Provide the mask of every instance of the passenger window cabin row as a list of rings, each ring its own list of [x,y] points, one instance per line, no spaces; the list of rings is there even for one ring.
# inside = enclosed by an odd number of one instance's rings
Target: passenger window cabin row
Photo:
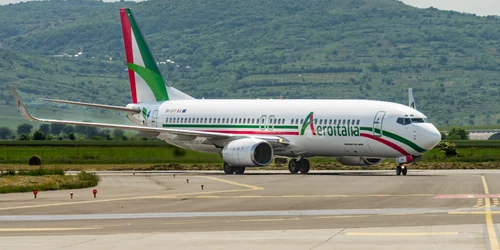
[[[166,123],[175,124],[258,124],[265,124],[267,120],[268,124],[286,124],[286,119],[282,118],[230,118],[207,118],[177,117],[166,117]],[[314,119],[314,124],[319,125],[360,125],[360,120],[350,119]],[[289,124],[296,125],[303,124],[305,119],[290,119]]]
[[[360,120],[350,119],[315,119],[313,120],[314,124],[319,125],[358,125],[360,124]],[[304,123],[304,119],[300,119],[300,123],[299,123],[299,119],[292,119],[291,122],[291,124],[303,124]]]

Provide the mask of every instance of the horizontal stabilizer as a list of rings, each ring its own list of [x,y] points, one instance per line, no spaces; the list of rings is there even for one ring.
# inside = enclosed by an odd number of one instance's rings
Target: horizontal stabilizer
[[[69,104],[90,107],[105,109],[116,111],[124,112],[137,113],[141,113],[140,109],[129,108],[127,107],[115,106],[99,104],[88,103],[72,101],[51,99],[41,98],[40,97],[41,100],[53,102]]]

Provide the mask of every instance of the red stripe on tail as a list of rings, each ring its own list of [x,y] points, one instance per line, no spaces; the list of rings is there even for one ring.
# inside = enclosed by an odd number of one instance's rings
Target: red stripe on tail
[[[121,8],[120,11],[121,22],[122,26],[122,30],[127,63],[133,63],[132,39],[131,28],[131,26],[128,17],[127,11],[123,8]],[[135,78],[135,74],[133,70],[129,69],[128,70],[132,99],[132,103],[137,103],[136,83]]]

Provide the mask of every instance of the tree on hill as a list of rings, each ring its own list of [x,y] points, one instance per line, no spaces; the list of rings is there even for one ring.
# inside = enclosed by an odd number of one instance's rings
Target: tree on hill
[[[20,140],[30,140],[30,135],[28,134],[22,133],[24,134],[20,134],[19,139]]]
[[[8,139],[12,137],[13,133],[13,132],[10,128],[6,127],[0,127],[0,139]]]
[[[33,140],[46,140],[46,134],[42,132],[39,130],[37,130],[33,135]]]
[[[418,9],[393,0],[318,0],[311,4],[309,0],[284,1],[280,0],[218,1],[187,0],[174,3],[161,1],[127,2],[126,6],[133,7],[136,18],[154,53],[165,76],[174,86],[196,97],[215,98],[277,98],[276,94],[294,88],[288,96],[295,98],[362,98],[406,103],[407,86],[415,86],[415,93],[423,96],[421,105],[427,115],[438,125],[450,124],[467,125],[469,119],[460,119],[482,110],[486,112],[471,120],[475,125],[487,121],[485,113],[494,113],[500,109],[500,94],[497,76],[500,66],[500,59],[497,55],[500,47],[500,19],[483,17],[434,9]],[[68,99],[116,105],[121,105],[130,100],[129,92],[116,90],[122,88],[127,74],[124,70],[124,52],[119,20],[114,14],[123,4],[89,0],[59,1],[32,1],[0,7],[2,48],[0,52],[0,69],[6,69],[1,78],[23,81],[22,91],[28,101],[41,97],[60,97],[69,93]],[[45,56],[77,53],[79,46],[85,49],[83,57],[59,58]],[[0,101],[12,102],[5,85],[0,87]],[[157,26],[158,19],[169,16],[169,21]],[[167,59],[175,60],[175,63],[165,63]],[[367,91],[368,87],[378,91]]]
[[[40,131],[47,135],[48,134],[50,133],[50,125],[48,124],[41,124],[39,128],[39,132]]]
[[[116,138],[122,138],[124,135],[124,130],[118,129],[114,129],[113,132],[113,136]]]
[[[62,130],[63,133],[69,135],[70,133],[74,133],[76,130],[75,126],[69,125],[65,125]]]
[[[50,126],[50,128],[51,134],[58,135],[62,132],[62,130],[65,125],[63,124],[58,124],[52,123]]]
[[[31,132],[33,128],[34,127],[30,124],[27,124],[26,123],[18,125],[17,129],[17,133],[18,135],[25,134],[31,134]]]
[[[446,138],[448,140],[469,140],[468,136],[469,134],[469,133],[466,129],[462,128],[452,128],[448,134]]]

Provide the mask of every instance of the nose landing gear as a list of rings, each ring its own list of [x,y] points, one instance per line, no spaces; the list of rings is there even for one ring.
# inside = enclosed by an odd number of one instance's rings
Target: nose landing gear
[[[401,164],[397,166],[396,169],[396,175],[398,175],[398,176],[402,174],[402,175],[406,175],[407,173],[408,168],[405,165]]]

